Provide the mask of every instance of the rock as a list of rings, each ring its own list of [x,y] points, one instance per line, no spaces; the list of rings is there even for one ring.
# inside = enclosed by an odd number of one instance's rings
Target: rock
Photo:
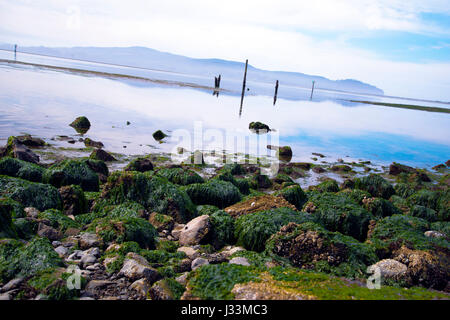
[[[188,285],[187,284],[187,278],[189,274],[189,272],[185,272],[176,278],[175,279],[177,282],[184,286]]]
[[[68,256],[67,260],[70,261],[78,261],[82,258],[83,254],[84,253],[80,250],[75,250],[73,253]]]
[[[398,281],[404,279],[406,276],[407,266],[395,260],[391,259],[384,259],[368,267],[368,273],[375,273],[378,268],[382,278],[383,279],[390,279]]]
[[[148,282],[145,278],[137,280],[136,281],[132,283],[129,287],[129,289],[134,290],[140,295],[144,297],[146,297],[148,292],[150,288],[150,284]]]
[[[210,219],[208,215],[204,215],[197,217],[190,221],[185,226],[181,231],[179,235],[179,244],[182,246],[187,246],[191,245],[200,244],[202,240],[206,238],[206,237],[210,231],[211,227]]]
[[[427,237],[436,238],[441,238],[445,237],[445,234],[442,233],[437,231],[429,230],[431,231],[427,231],[423,234]]]
[[[448,280],[450,277],[450,268],[448,254],[443,253],[441,256],[431,252],[419,250],[412,250],[403,245],[402,247],[393,253],[393,259],[406,265],[407,269],[406,276],[410,278],[413,285],[419,285],[438,290],[442,290],[447,287]]]
[[[28,147],[40,147],[45,146],[45,141],[39,138],[33,137],[32,136],[27,134],[28,135],[16,136],[16,139],[22,144]]]
[[[243,257],[234,257],[228,262],[231,264],[235,264],[239,265],[250,266],[250,263],[249,263],[247,258]]]
[[[279,148],[277,152],[277,155],[280,160],[288,162],[291,161],[293,155],[291,147],[287,146],[283,146]]]
[[[166,137],[168,136],[160,130],[158,130],[156,131],[152,134],[153,138],[157,141],[159,141],[165,138]]]
[[[138,158],[136,159],[131,161],[124,169],[126,171],[133,171],[144,172],[153,170],[154,167],[152,163],[149,159],[145,158]]]
[[[10,137],[8,140],[8,144],[6,150],[7,150],[7,154],[14,158],[28,162],[29,162],[37,164],[39,161],[39,156],[37,155],[26,146],[24,144],[20,143],[18,139],[15,137]]]
[[[174,219],[170,216],[154,212],[150,214],[149,221],[157,230],[159,232],[163,231],[164,230],[172,230],[174,225]]]
[[[446,165],[444,164],[439,164],[431,168],[436,171],[443,169],[447,168],[446,167]]]
[[[54,241],[53,240],[52,245],[54,248],[61,246],[62,246],[62,242],[60,241]]]
[[[228,257],[232,255],[237,252],[241,251],[245,251],[245,249],[241,247],[234,247],[228,246],[230,247],[225,247],[221,252],[224,256]]]
[[[85,213],[88,211],[88,204],[83,191],[80,186],[74,185],[69,186],[63,186],[58,190],[61,196],[63,204],[63,212],[67,215],[75,215]]]
[[[395,162],[391,164],[389,168],[389,174],[394,175],[398,175],[401,173],[406,173],[408,174],[416,172],[416,171],[417,170],[412,167],[405,165],[403,165]]]
[[[67,248],[63,246],[58,246],[55,250],[59,255],[61,257],[65,257],[68,253],[69,252],[68,248]]]
[[[91,271],[95,271],[100,269],[101,268],[101,264],[99,263],[95,263],[92,265],[90,265],[86,267],[86,270]]]
[[[138,280],[136,279],[146,278],[150,284],[154,283],[160,276],[158,272],[150,266],[147,260],[141,256],[133,252],[129,252],[126,256],[123,266],[119,273],[123,275],[132,280]]]
[[[103,143],[99,141],[95,141],[89,138],[87,138],[83,141],[86,147],[91,147],[98,148],[100,149],[104,147],[104,145]]]
[[[110,264],[115,262],[119,257],[120,256],[115,256],[113,257],[109,257],[105,258],[103,262],[103,266],[104,266],[106,270]]]
[[[234,300],[305,300],[312,299],[305,295],[304,296],[298,293],[291,292],[286,289],[277,287],[265,282],[260,283],[250,282],[243,284],[236,284],[231,291],[234,295]]]
[[[174,266],[174,271],[177,273],[179,273],[191,271],[191,267],[192,259],[188,258],[183,258],[178,264]]]
[[[205,265],[209,264],[209,261],[206,259],[200,257],[193,260],[191,265],[191,269],[194,270],[199,267],[203,265]]]
[[[101,254],[100,249],[96,247],[93,247],[83,252],[83,254],[93,255],[94,257],[99,258],[100,258]]]
[[[33,219],[37,219],[40,212],[39,210],[33,207],[28,207],[24,209],[24,210],[26,214],[28,218],[29,217]]]
[[[336,172],[349,172],[353,169],[350,166],[346,165],[335,165],[331,167],[330,170]]]
[[[255,132],[259,134],[262,133],[266,133],[270,131],[272,131],[271,130],[268,125],[265,124],[257,121],[258,122],[251,122],[249,125],[249,129],[253,132]]]
[[[200,255],[199,251],[191,247],[184,246],[177,249],[177,252],[184,252],[189,259],[194,259],[199,255]]]
[[[42,223],[39,223],[37,235],[38,234],[40,237],[47,238],[51,241],[59,240],[62,238],[62,234],[57,230],[53,228]]]
[[[322,167],[318,166],[314,166],[312,169],[313,172],[320,174],[320,173],[324,173],[326,170]]]
[[[149,295],[152,300],[174,300],[176,295],[172,292],[171,288],[166,279],[163,279],[153,284],[149,291]]]
[[[96,295],[101,291],[110,286],[115,285],[115,282],[106,280],[92,280],[88,282],[84,290],[87,293],[91,295]]]
[[[446,166],[449,167],[450,167],[450,160],[447,160],[445,163]]]
[[[104,161],[106,162],[117,161],[112,155],[102,149],[96,149],[91,153],[90,157],[91,159]]]
[[[224,209],[228,214],[234,218],[251,213],[259,211],[269,210],[269,209],[285,207],[297,210],[295,206],[290,203],[282,197],[275,196],[271,195],[265,195],[253,197],[245,201],[240,202]]]
[[[312,155],[318,156],[318,157],[323,158],[326,156],[320,153],[317,153],[313,152]]]
[[[85,134],[90,128],[91,125],[89,121],[85,116],[80,116],[82,117],[77,117],[69,126],[73,127],[77,132],[81,134]]]
[[[7,292],[15,289],[23,282],[24,278],[20,277],[21,278],[16,278],[11,280],[2,287],[1,288],[1,292]]]
[[[84,254],[86,255],[83,255],[80,262],[81,266],[85,269],[88,266],[90,266],[96,263],[97,262],[97,258],[93,255],[89,254]]]
[[[100,238],[94,233],[82,233],[79,237],[79,245],[82,250],[88,249],[92,247],[100,247],[102,246],[102,242]]]
[[[11,300],[13,299],[12,295],[10,293],[6,292],[7,293],[0,294],[0,301],[4,301]]]

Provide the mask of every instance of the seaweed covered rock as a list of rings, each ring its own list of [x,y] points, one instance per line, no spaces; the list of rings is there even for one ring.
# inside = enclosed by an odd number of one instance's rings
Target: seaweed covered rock
[[[9,213],[9,214],[13,219],[22,218],[26,217],[26,214],[24,210],[24,206],[20,203],[8,197],[6,197],[0,196],[0,210],[4,210]]]
[[[244,175],[246,174],[246,170],[243,167],[243,166],[238,163],[226,163],[221,169],[221,171],[225,172],[227,171],[231,173],[233,175]]]
[[[53,209],[48,209],[38,214],[38,218],[43,222],[39,226],[47,225],[62,233],[64,233],[67,229],[71,228],[76,229],[80,228],[79,223],[73,220],[67,216],[59,210]]]
[[[37,155],[25,145],[21,143],[19,139],[18,138],[14,136],[10,136],[8,139],[5,151],[5,155],[14,158],[24,161],[36,164],[39,162],[39,156]]]
[[[417,170],[412,167],[394,162],[390,165],[389,170],[389,174],[394,175],[399,175],[400,173],[404,173],[408,174],[416,172],[416,171]]]
[[[362,201],[364,208],[368,211],[375,217],[383,217],[390,216],[394,214],[401,214],[401,211],[396,207],[389,201],[382,198],[377,198],[371,197],[369,198],[364,198]]]
[[[194,203],[199,205],[203,204],[207,204],[216,206],[222,208],[229,206],[241,200],[242,196],[238,188],[230,182],[213,179],[207,182],[199,184],[200,183],[192,184],[188,185],[185,189],[187,193]]]
[[[234,220],[229,214],[222,210],[219,210],[210,215],[211,231],[211,237],[210,235],[211,242],[215,248],[219,248],[227,244],[232,244],[235,242],[234,231],[235,229]]]
[[[374,245],[380,258],[385,258],[390,256],[392,252],[398,249],[403,245],[407,245],[409,248],[419,250],[428,250],[439,247],[444,248],[448,248],[449,244],[447,240],[440,238],[430,238],[425,236],[424,232],[430,230],[430,226],[429,222],[423,219],[406,215],[392,215],[377,222],[371,233],[370,238],[367,240]]]
[[[63,205],[63,212],[67,215],[76,215],[84,213],[88,211],[88,203],[83,191],[80,186],[76,185],[69,186],[64,186],[58,189],[61,196]]]
[[[0,159],[0,175],[6,175],[20,178],[34,182],[42,182],[42,176],[45,170],[41,167],[32,163],[13,158],[9,157],[4,158]]]
[[[33,148],[43,147],[46,144],[44,140],[40,138],[34,137],[28,134],[23,134],[25,135],[17,136],[16,135],[16,139],[22,144],[28,147]]]
[[[235,178],[231,172],[232,171],[228,170],[222,169],[217,175],[213,177],[213,179],[218,180],[231,182],[233,185],[237,187],[242,194],[249,194],[250,192],[250,184],[248,180],[244,178]]]
[[[258,133],[266,133],[270,131],[271,131],[268,125],[265,124],[261,122],[257,121],[255,122],[251,122],[249,125],[249,127],[250,131]]]
[[[421,189],[410,196],[406,199],[411,206],[418,205],[426,207],[430,209],[436,210],[440,196],[440,193],[437,191],[433,191],[425,189]]]
[[[253,176],[250,183],[252,188],[255,189],[266,189],[272,187],[272,182],[267,175],[265,175],[261,174],[258,170]]]
[[[141,172],[152,171],[154,167],[150,159],[144,157],[140,157],[138,158],[133,160],[123,169],[126,171],[136,171]]]
[[[267,243],[267,250],[269,254],[274,254],[280,257],[285,258],[296,267],[334,274],[351,278],[364,278],[367,267],[377,261],[377,257],[374,250],[371,246],[359,242],[351,237],[343,235],[337,232],[330,232],[317,224],[309,222],[301,224],[291,223],[282,227],[279,232],[272,236]]]
[[[95,141],[89,138],[85,138],[84,141],[83,141],[86,147],[98,148],[100,149],[104,147],[104,145],[103,143],[99,141]]]
[[[301,223],[314,220],[308,213],[300,212],[287,208],[278,208],[269,210],[256,212],[240,216],[235,223],[235,236],[237,240],[237,244],[249,250],[260,252],[264,250],[266,240],[273,234],[279,231],[280,228],[290,222]]]
[[[155,131],[152,135],[153,137],[156,141],[159,141],[165,138],[166,137],[168,136],[163,132],[160,130]]]
[[[234,296],[231,292],[234,286],[239,283],[244,283],[258,279],[258,275],[252,267],[245,266],[234,264],[222,263],[224,264],[209,264],[196,269],[189,277],[186,291],[181,298],[182,300],[199,299],[203,299],[226,300],[233,299]]]
[[[420,250],[412,250],[404,246],[401,247],[393,253],[393,259],[407,266],[406,276],[409,277],[412,285],[418,285],[438,290],[444,290],[447,286],[448,281],[450,277],[450,254],[448,253],[439,255],[432,252]]]
[[[26,207],[34,207],[42,211],[47,209],[54,208],[58,209],[61,208],[61,198],[57,189],[51,185],[31,182],[21,179],[4,176],[0,176],[0,195],[8,197],[18,202]]]
[[[356,203],[360,205],[363,205],[363,200],[371,197],[370,193],[367,192],[359,189],[343,189],[337,194],[347,196],[348,198],[352,200]]]
[[[313,191],[324,192],[338,192],[339,190],[339,186],[337,182],[335,180],[331,179],[328,179],[323,182],[315,186],[311,186],[310,185],[309,190]]]
[[[182,185],[187,185],[195,183],[204,183],[204,179],[193,170],[188,170],[181,168],[164,168],[157,171],[156,174],[162,177],[166,178],[171,182],[175,184]]]
[[[43,182],[51,184],[56,187],[59,187],[67,185],[80,185],[84,191],[99,191],[99,178],[97,174],[92,170],[86,162],[82,161],[69,160],[65,160],[60,163],[53,165],[44,173],[43,178]]]
[[[304,205],[304,210],[312,213],[315,219],[323,225],[327,229],[331,231],[337,231],[354,238],[363,241],[366,239],[369,223],[374,217],[366,210],[344,195],[329,193],[328,191],[323,193],[314,193],[309,197],[308,202]]]
[[[31,239],[37,234],[38,230],[38,223],[36,220],[29,218],[19,218],[14,220],[13,224],[18,236],[20,239],[29,240]]]
[[[292,158],[293,154],[292,150],[290,146],[280,146],[277,151],[277,155],[278,159],[286,162],[290,162]]]
[[[102,218],[94,220],[89,226],[87,230],[91,232],[95,232],[102,240],[104,244],[113,242],[120,243],[129,241],[133,241],[139,244],[143,248],[148,248],[152,249],[155,248],[155,239],[157,235],[156,229],[147,221],[141,218],[134,218],[131,217],[127,218]]]
[[[406,199],[407,198],[416,192],[414,188],[409,184],[405,183],[397,183],[394,188],[395,190],[395,194],[401,197]]]
[[[3,238],[16,238],[17,234],[14,226],[12,222],[12,211],[15,209],[8,202],[3,200],[1,201],[0,202],[0,239]]]
[[[409,215],[420,218],[426,220],[430,222],[435,222],[437,219],[437,215],[435,210],[419,205],[414,205],[409,212]]]
[[[174,226],[174,219],[170,216],[154,212],[151,215],[150,213],[149,222],[158,230],[156,231],[160,232],[164,230],[172,230]]]
[[[91,125],[90,121],[84,116],[79,116],[81,117],[77,117],[73,122],[68,125],[72,127],[77,131],[77,133],[84,134],[90,129]]]
[[[158,281],[154,283],[152,287],[149,289],[148,294],[152,300],[179,300],[186,289],[182,285],[175,280],[171,278],[167,278]]]
[[[307,200],[307,196],[306,194],[299,185],[291,185],[275,193],[275,195],[283,197],[284,199],[293,205],[299,210],[301,210],[304,204]]]
[[[109,153],[102,149],[94,149],[90,155],[90,157],[91,159],[104,161],[106,162],[117,161],[117,159]]]
[[[10,239],[4,240],[0,240],[0,282],[6,283],[9,280],[18,277],[30,276],[40,271],[61,266],[62,266],[62,261],[52,246],[50,242],[46,239],[36,237],[33,239],[26,245],[18,241]]]
[[[283,198],[278,196],[270,195],[263,195],[259,196],[251,197],[243,201],[237,203],[224,209],[227,214],[234,218],[251,213],[261,211],[265,211],[270,209],[279,208],[289,208],[296,211],[296,207]]]
[[[83,162],[93,171],[98,175],[100,182],[105,183],[109,174],[109,170],[105,162],[101,160],[89,159],[85,159],[81,161]]]
[[[368,192],[374,197],[380,197],[385,199],[389,199],[389,198],[396,193],[392,185],[386,180],[382,177],[378,175],[374,174],[370,174],[369,176],[364,177],[355,179],[355,188],[363,190]]]
[[[166,179],[158,176],[152,176],[146,173],[134,172],[115,172],[109,177],[108,181],[105,185],[101,198],[98,203],[99,207],[103,201],[109,204],[120,204],[127,201],[133,201],[143,205],[148,212],[156,212],[172,216],[177,223],[185,223],[191,219],[195,213],[195,207],[186,192],[178,188]],[[189,186],[195,186],[195,184]]]

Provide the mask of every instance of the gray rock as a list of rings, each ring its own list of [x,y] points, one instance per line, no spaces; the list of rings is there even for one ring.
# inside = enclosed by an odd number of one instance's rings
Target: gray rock
[[[158,272],[150,266],[147,260],[141,256],[135,253],[131,252],[126,255],[126,257],[123,266],[119,273],[132,280],[136,280],[138,279],[145,278],[151,284],[158,280],[160,276]]]
[[[7,283],[1,288],[0,292],[6,292],[15,289],[23,282],[24,278],[16,278],[11,280]]]
[[[93,255],[89,254],[85,254],[81,259],[80,263],[83,268],[87,268],[85,267],[95,264],[97,262],[97,258]]]
[[[87,254],[92,255],[98,258],[101,256],[101,253],[99,248],[95,247],[89,249],[85,251],[84,250],[84,254]]]
[[[93,271],[99,270],[101,266],[101,264],[97,262],[98,263],[95,263],[92,265],[86,267],[86,270]]]
[[[57,230],[49,226],[42,223],[39,223],[38,230],[37,234],[41,237],[47,238],[51,241],[55,241],[60,239],[62,238],[62,234]]]
[[[63,257],[67,255],[69,251],[69,249],[63,246],[59,246],[54,250],[60,255],[58,256]]]
[[[201,258],[197,258],[193,260],[191,265],[191,269],[194,270],[199,267],[203,265],[205,265],[209,264],[209,261],[207,259]]]
[[[178,252],[184,252],[188,258],[193,259],[194,259],[200,255],[199,251],[191,247],[184,246],[177,249]]]
[[[95,294],[96,291],[105,289],[107,287],[115,284],[115,282],[106,280],[92,280],[88,282],[85,288],[85,291],[90,293]]]
[[[429,231],[427,231],[423,234],[427,237],[436,238],[442,238],[446,236],[442,233],[437,231],[431,230]]]
[[[146,278],[145,280],[145,278],[137,280],[130,285],[129,289],[137,291],[141,296],[146,296],[150,287],[150,285]]]
[[[61,246],[62,244],[62,242],[60,241],[53,241],[52,244],[52,246],[56,248],[57,247]]]
[[[81,259],[83,255],[83,252],[80,250],[75,250],[73,253],[68,256],[67,260],[70,261],[76,261]]]
[[[11,294],[7,292],[8,293],[4,293],[0,295],[0,301],[3,301],[12,300],[13,298]]]
[[[102,244],[101,238],[100,240],[95,233],[82,233],[79,237],[79,245],[82,250],[84,250],[88,249],[92,247],[100,247]]]
[[[247,258],[243,257],[233,257],[229,262],[230,264],[234,264],[246,266],[250,266],[250,263],[249,263]]]
[[[184,286],[188,285],[187,284],[187,277],[189,273],[190,272],[184,272],[184,273],[176,278],[175,279],[177,282]]]
[[[211,228],[210,219],[208,215],[203,215],[198,217],[197,217],[190,221],[185,226],[181,231],[179,235],[179,242],[181,246],[186,246],[200,244],[203,239],[207,236]]]
[[[12,156],[17,159],[37,164],[39,161],[39,156],[32,151],[26,146],[22,144],[16,139],[15,138],[12,144]]]
[[[375,264],[368,267],[368,272],[372,273],[376,273],[378,270],[383,278],[390,279],[399,280],[405,277],[407,270],[407,266],[404,264],[392,259],[386,259],[379,261]]]

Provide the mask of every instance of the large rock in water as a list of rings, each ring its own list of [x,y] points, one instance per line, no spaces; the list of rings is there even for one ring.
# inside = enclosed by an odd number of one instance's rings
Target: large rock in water
[[[69,125],[75,129],[78,133],[83,134],[87,132],[90,128],[91,125],[89,121],[85,116],[82,116],[77,118],[70,124]]]
[[[182,246],[186,246],[200,244],[202,240],[206,238],[211,229],[211,225],[209,220],[210,220],[208,215],[203,215],[198,217],[197,217],[190,221],[185,226],[181,231],[179,237],[179,244]]]
[[[26,146],[20,142],[20,140],[16,137],[12,136],[7,139],[9,140],[8,141],[6,147],[6,155],[8,155],[14,158],[28,162],[35,163],[36,165],[39,161],[39,156],[37,155]]]

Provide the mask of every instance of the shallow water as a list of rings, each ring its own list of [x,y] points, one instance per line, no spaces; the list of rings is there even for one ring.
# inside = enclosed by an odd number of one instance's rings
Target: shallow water
[[[341,157],[347,161],[370,160],[377,164],[387,164],[394,161],[421,167],[430,167],[446,161],[450,156],[450,115],[446,114],[355,104],[345,106],[337,100],[307,101],[296,101],[279,98],[275,107],[271,96],[245,96],[242,115],[239,119],[239,96],[221,94],[219,98],[206,91],[168,86],[160,86],[150,83],[131,80],[126,82],[91,76],[81,76],[65,72],[44,70],[35,67],[0,64],[0,142],[4,143],[8,136],[27,133],[41,137],[52,143],[51,138],[57,135],[77,136],[75,130],[67,125],[77,117],[85,114],[93,124],[85,136],[104,142],[107,151],[129,154],[144,154],[159,151],[174,152],[178,145],[190,150],[225,150],[229,153],[275,154],[264,147],[268,144],[290,145],[294,153],[294,160],[313,162],[311,152],[325,153],[326,158],[316,160],[332,162]],[[248,125],[252,121],[262,121],[277,131],[258,136],[249,132]],[[152,134],[158,128],[172,135],[161,144],[153,139]],[[226,133],[237,137],[238,143],[224,143]],[[66,142],[56,143],[68,147],[84,147],[80,142],[72,146]],[[181,135],[185,135],[183,141],[173,140]],[[256,147],[255,139],[259,139],[259,153]]]

